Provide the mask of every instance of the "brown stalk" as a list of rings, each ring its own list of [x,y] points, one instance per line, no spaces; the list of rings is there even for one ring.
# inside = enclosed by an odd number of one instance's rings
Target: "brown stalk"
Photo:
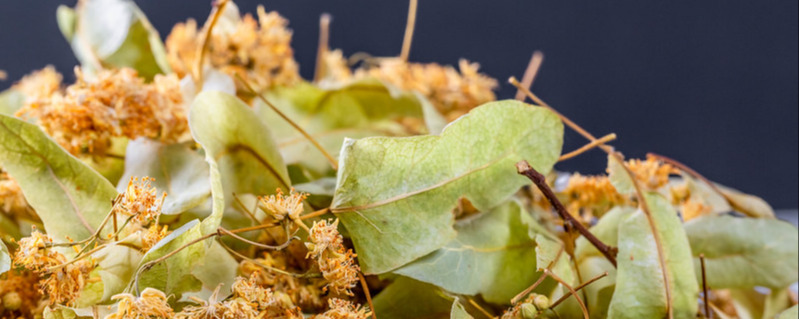
[[[511,299],[511,304],[515,304],[525,296],[531,292],[547,278],[549,274],[547,272],[543,272],[545,273],[541,275],[538,280],[529,287],[515,296]]]
[[[412,40],[415,26],[416,15],[418,4],[418,0],[410,0],[405,32],[400,59],[407,62],[408,60]]]
[[[329,51],[329,34],[331,18],[330,14],[324,13],[320,17],[319,31],[320,33],[319,37],[316,61],[316,66],[313,81],[317,82],[325,76],[324,71],[325,70],[324,59],[325,54]]]
[[[583,288],[592,283],[608,275],[608,274],[609,273],[605,272],[604,273],[597,276],[580,285],[575,288],[575,291],[579,291]],[[556,301],[550,305],[549,309],[551,309],[555,307],[567,299],[571,295],[565,295],[561,297]]]
[[[614,151],[612,147],[602,144],[597,146],[610,155],[609,156],[620,163],[628,177],[633,181],[633,185],[635,189],[635,194],[641,209],[646,217],[655,241],[658,254],[659,262],[663,271],[662,273],[665,286],[665,293],[667,301],[667,306],[668,318],[673,318],[671,287],[669,283],[669,276],[665,260],[665,254],[660,236],[650,210],[638,181],[619,153]],[[594,136],[547,104],[528,89],[521,86],[516,78],[510,77],[509,82],[523,92],[537,104],[555,113],[564,123],[575,131],[591,141],[598,140]]]
[[[229,0],[220,0],[215,7],[215,11],[211,15],[206,24],[206,33],[201,47],[199,48],[200,52],[198,53],[199,57],[194,71],[193,78],[198,92],[202,90],[203,84],[203,67],[205,54],[210,44],[210,38],[214,27],[221,16],[223,11]]]
[[[372,313],[372,319],[377,319],[375,309],[373,305],[371,294],[369,290],[368,285],[365,278],[363,274],[360,271],[357,273],[366,298]]]
[[[529,62],[522,79],[521,85],[524,87],[530,89],[543,61],[544,54],[540,51],[534,51]],[[515,98],[516,100],[523,101],[525,97],[523,90],[517,90]]]
[[[296,123],[289,118],[273,104],[269,101],[261,94],[256,91],[240,74],[236,73],[235,78],[241,82],[250,93],[256,96],[269,107],[301,134],[321,152],[330,163],[334,170],[338,170],[338,164],[334,157],[330,154],[309,134]]]
[[[583,313],[585,319],[589,319],[589,316],[587,308],[583,301],[579,296],[574,288],[572,287],[562,279],[548,269],[545,269],[544,272],[548,274],[552,278],[557,281],[562,285],[567,288],[577,301],[579,304]]]
[[[484,315],[488,318],[494,318],[494,316],[482,307],[476,302],[472,299],[467,297],[464,297],[469,303]]]
[[[611,133],[600,138],[594,141],[592,141],[585,145],[575,150],[565,154],[561,155],[558,161],[561,162],[575,157],[585,152],[605,143],[615,140],[617,136],[615,133]]]
[[[703,295],[704,307],[704,311],[707,318],[713,318],[709,308],[710,305],[708,299],[708,291],[706,281],[706,277],[705,258],[704,254],[700,254],[699,256],[701,268],[702,282]]]
[[[550,187],[546,184],[546,178],[532,167],[528,162],[523,160],[516,164],[518,173],[527,177],[537,186],[552,205],[563,220],[566,231],[569,232],[573,229],[577,231],[582,235],[604,255],[611,263],[615,268],[617,264],[615,256],[617,250],[605,244],[595,236],[569,213],[558,199]]]

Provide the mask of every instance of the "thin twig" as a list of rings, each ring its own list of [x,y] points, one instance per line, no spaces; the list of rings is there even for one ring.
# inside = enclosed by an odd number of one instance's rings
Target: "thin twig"
[[[160,257],[144,264],[139,268],[135,274],[134,279],[134,286],[136,293],[136,295],[140,295],[139,285],[139,281],[140,277],[143,272],[148,271],[157,264],[173,256],[188,247],[195,244],[216,236],[219,236],[219,232],[215,232],[200,237],[195,239]]]
[[[561,218],[564,220],[564,225],[567,231],[570,231],[572,228],[576,230],[582,235],[604,255],[611,263],[615,268],[617,264],[615,256],[616,250],[605,244],[595,236],[569,213],[558,199],[550,187],[546,184],[546,178],[532,167],[527,161],[521,161],[516,164],[518,173],[527,177],[537,186],[552,205]]]
[[[377,319],[376,313],[369,288],[365,278],[363,274],[360,271],[357,273],[362,287],[364,291],[364,294],[371,310],[372,316],[373,319]]]
[[[586,306],[582,300],[576,292],[577,291],[562,279],[548,269],[545,269],[544,272],[548,274],[552,278],[557,281],[562,285],[567,288],[577,301],[579,304],[584,315],[584,319],[589,319],[589,315]]]
[[[283,244],[276,246],[269,245],[258,243],[237,235],[221,227],[220,226],[219,231],[224,234],[251,245],[257,247],[270,250],[281,250],[289,246],[293,239],[299,240],[299,237],[293,236],[289,237]]]
[[[408,61],[409,54],[415,26],[416,15],[418,4],[418,0],[410,0],[407,20],[402,49],[400,57],[401,61]]]
[[[605,143],[615,140],[617,136],[615,133],[611,133],[589,143],[575,150],[565,154],[561,155],[558,160],[559,162],[567,160],[575,157],[585,152]]]
[[[511,299],[511,304],[515,304],[535,289],[539,285],[548,277],[548,273],[544,272],[535,283],[534,283],[523,291],[518,294]]]
[[[202,46],[199,47],[199,57],[194,69],[193,78],[198,92],[202,90],[203,84],[203,67],[205,54],[210,44],[210,39],[212,35],[212,31],[218,20],[221,17],[226,5],[230,1],[226,0],[219,0],[219,1],[215,9],[206,25],[206,31]]]
[[[338,165],[336,159],[330,154],[309,134],[297,124],[286,116],[286,115],[270,102],[261,94],[255,91],[255,90],[240,74],[236,73],[235,75],[236,79],[240,81],[250,93],[256,96],[269,107],[301,134],[319,150],[325,157],[333,168],[334,170],[338,170]]]
[[[575,288],[575,291],[579,291],[583,288],[592,283],[608,275],[608,274],[609,273],[605,272],[604,273],[597,276],[591,279]],[[549,309],[551,309],[555,307],[567,299],[571,295],[569,294],[568,294],[561,297],[556,301],[550,305]]]
[[[301,216],[300,217],[301,220],[303,220],[320,216],[325,214],[329,212],[330,209],[328,208],[323,208],[325,209],[318,210],[308,214]]]
[[[325,75],[324,73],[326,68],[324,64],[325,62],[324,58],[327,53],[329,49],[329,34],[331,18],[330,14],[324,13],[320,16],[319,29],[319,37],[315,71],[313,81],[317,82],[322,79]]]
[[[484,315],[489,318],[493,318],[494,316],[482,307],[476,302],[472,299],[467,297],[464,297],[469,303]]]
[[[269,271],[270,271],[285,275],[298,278],[308,278],[313,276],[306,274],[299,274],[293,273],[263,264],[252,258],[246,256],[236,251],[228,246],[217,237],[217,241],[222,247],[235,256],[252,263]]]
[[[522,79],[521,85],[524,87],[529,89],[532,85],[537,74],[543,61],[544,54],[540,51],[534,51],[529,62]],[[525,96],[521,90],[517,90],[515,98],[516,100],[523,101]]]
[[[702,282],[703,295],[704,307],[704,311],[707,318],[713,318],[709,308],[710,307],[708,299],[708,291],[706,281],[706,277],[705,258],[704,254],[700,254],[699,256],[701,268]]]

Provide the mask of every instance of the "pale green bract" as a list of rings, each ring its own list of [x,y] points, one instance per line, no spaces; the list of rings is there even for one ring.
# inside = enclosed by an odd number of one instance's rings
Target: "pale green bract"
[[[125,171],[117,186],[117,190],[121,193],[125,192],[129,181],[134,177],[142,178],[146,176],[156,179],[151,183],[159,192],[159,197],[162,192],[167,193],[163,206],[162,213],[168,215],[179,214],[204,202],[211,194],[209,179],[209,168],[202,155],[191,149],[189,143],[167,145],[148,139],[140,138],[128,143],[125,161]]]
[[[170,71],[164,46],[157,32],[134,2],[129,0],[95,0],[82,2],[74,9],[61,5],[57,11],[57,18],[59,27],[62,33],[71,45],[76,57],[81,61],[84,71],[95,73],[98,61],[101,67],[129,67],[138,71],[141,76],[147,79],[151,79],[157,74],[166,73]]]
[[[0,114],[0,166],[16,179],[30,205],[34,208],[44,224],[45,230],[55,241],[62,242],[68,237],[75,240],[81,240],[92,235],[110,211],[112,201],[117,195],[115,188],[106,179],[64,150],[35,125]]]
[[[645,193],[645,199],[662,245],[666,269],[662,269],[655,238],[650,227],[649,220],[643,211],[639,210],[619,224],[616,286],[609,308],[608,318],[663,318],[667,316],[669,305],[672,309],[674,318],[695,318],[698,306],[699,286],[694,270],[689,243],[678,217],[671,205],[664,197],[656,193]],[[667,296],[666,289],[670,291],[670,301]],[[664,271],[667,279],[664,283]]]
[[[625,163],[621,162],[614,156],[609,153],[607,157],[608,161],[608,168],[607,166],[608,177],[611,183],[619,194],[629,195],[633,194],[635,190],[634,182],[624,167]]]
[[[460,300],[456,298],[453,302],[450,314],[450,319],[473,319],[473,317],[466,311],[464,307],[459,301]]]
[[[789,309],[782,312],[777,316],[777,319],[794,319],[798,317],[799,317],[799,305],[795,305],[790,308]]]
[[[247,194],[262,195],[273,194],[278,187],[287,192],[291,185],[286,167],[269,130],[265,124],[258,119],[252,109],[233,95],[214,91],[204,91],[197,95],[192,104],[189,120],[192,135],[205,148],[206,160],[210,167],[210,178],[213,201],[212,215],[204,221],[203,232],[207,234],[215,231],[221,222],[225,209],[231,202],[229,194]]]
[[[740,218],[729,216],[705,216],[687,222],[684,226],[692,249],[697,276],[699,276],[699,255],[704,253],[706,265],[707,284],[715,289],[734,288],[750,288],[761,286],[777,289],[785,287],[799,280],[799,233],[796,227],[786,222],[770,219]]]
[[[192,274],[192,270],[203,260],[207,250],[206,244],[198,243],[188,246],[166,259],[153,265],[150,269],[141,269],[144,265],[170,253],[197,239],[202,237],[202,230],[201,223],[197,220],[193,220],[177,229],[161,240],[146,253],[141,260],[137,272],[139,277],[136,283],[135,274],[132,282],[134,289],[138,283],[139,292],[147,287],[158,289],[168,295],[175,294],[178,300],[182,293],[194,291],[199,291],[202,287],[201,281]]]
[[[0,242],[0,275],[6,272],[7,271],[11,268],[11,261],[10,254],[5,244],[1,239]]]
[[[394,319],[439,318],[450,318],[453,304],[455,298],[448,295],[436,286],[421,282],[405,277],[396,277],[392,283],[378,294],[373,300],[375,311],[381,318]]]
[[[535,220],[515,202],[511,201],[488,212],[456,222],[455,227],[457,235],[450,243],[430,254],[394,271],[398,274],[435,285],[453,293],[468,295],[481,294],[484,300],[494,303],[507,304],[513,296],[532,284],[540,275],[535,270],[536,264],[536,232],[542,231]]]
[[[466,197],[479,211],[486,211],[505,201],[522,186],[529,183],[528,179],[518,175],[514,165],[521,160],[527,160],[541,173],[549,172],[559,156],[562,146],[563,126],[559,118],[552,112],[516,101],[490,102],[477,108],[449,125],[440,136],[423,136],[404,138],[377,137],[346,141],[341,151],[336,193],[331,208],[342,221],[352,238],[363,270],[367,273],[383,273],[397,268],[444,246],[455,237],[453,211],[459,198]]]

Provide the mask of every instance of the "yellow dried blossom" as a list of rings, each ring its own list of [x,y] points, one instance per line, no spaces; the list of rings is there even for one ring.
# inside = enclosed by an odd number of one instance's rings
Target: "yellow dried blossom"
[[[300,81],[298,66],[293,56],[293,50],[290,45],[293,33],[287,28],[288,21],[276,12],[266,12],[263,6],[257,8],[257,21],[250,13],[241,17],[234,3],[228,3],[221,19],[212,31],[208,44],[208,50],[205,54],[204,63],[231,76],[239,74],[259,91],[277,86],[291,85]],[[197,63],[199,50],[203,43],[206,29],[198,30],[196,20],[190,19],[185,23],[179,23],[175,25],[166,40],[167,58],[174,72],[181,77],[191,74]],[[241,83],[237,83],[239,92],[244,90]]]
[[[95,261],[91,257],[78,260],[75,262],[44,273],[44,278],[40,283],[40,290],[48,296],[50,304],[60,304],[72,306],[79,296],[84,287],[89,283],[89,274],[95,267]]]
[[[576,173],[570,176],[567,186],[560,193],[563,200],[569,213],[577,217],[581,217],[585,220],[589,220],[593,216],[599,216],[614,206],[627,203],[628,199],[617,192],[607,176],[584,176],[578,173]]]
[[[277,189],[275,195],[259,197],[259,207],[270,216],[277,220],[282,220],[287,217],[292,220],[298,219],[304,208],[302,203],[309,196],[305,193],[297,192],[292,188],[290,191],[289,195],[285,195],[281,189]]]
[[[479,64],[471,63],[463,59],[459,61],[460,72],[451,66],[443,66],[433,63],[428,64],[414,63],[409,63],[398,58],[382,59],[376,67],[358,70],[355,74],[355,78],[373,77],[387,82],[402,89],[417,91],[429,99],[436,107],[450,121],[466,113],[471,109],[482,104],[497,99],[493,91],[498,85],[496,80],[478,72]]]
[[[104,155],[111,143],[112,137],[126,137],[132,139],[138,137],[146,137],[168,143],[176,142],[188,133],[188,125],[178,79],[173,75],[157,75],[152,83],[145,83],[135,70],[127,68],[100,71],[94,80],[87,80],[77,66],[75,70],[77,81],[63,92],[52,92],[48,99],[26,101],[25,105],[15,114],[20,117],[36,119],[41,127],[57,142],[72,154],[89,153],[95,155]]]
[[[352,295],[351,288],[354,288],[358,280],[358,272],[361,270],[355,261],[356,254],[353,253],[351,249],[348,250],[343,246],[341,236],[337,230],[338,220],[329,225],[327,221],[315,222],[309,234],[309,239],[311,242],[306,244],[310,251],[306,257],[315,258],[324,278],[329,282],[325,288],[337,293]]]
[[[349,301],[335,298],[328,299],[329,310],[321,314],[313,316],[314,319],[365,319],[371,317],[371,312],[363,308],[359,305],[353,305],[353,303]]]
[[[328,221],[323,220],[313,223],[309,237],[310,242],[304,243],[309,250],[306,258],[318,258],[325,250],[330,249],[337,251],[343,248],[343,239],[337,229],[339,221],[337,218],[333,223],[328,225]]]
[[[36,286],[39,280],[39,276],[32,271],[24,270],[10,270],[3,274],[0,274],[0,298],[2,301],[0,304],[0,318],[34,318],[36,314],[41,314],[44,303],[42,303],[42,296],[38,289],[30,288]]]
[[[287,269],[287,261],[284,254],[278,251],[265,253],[264,258],[257,258],[252,261],[244,260],[240,264],[239,269],[241,274],[255,279],[258,285],[267,288],[285,293],[288,295],[294,304],[307,311],[321,311],[324,306],[323,296],[324,292],[322,288],[325,284],[324,280],[320,278],[300,278],[286,274],[277,272],[264,270],[263,266],[270,267],[286,271]],[[293,272],[300,272],[303,270],[294,269]]]
[[[345,59],[341,50],[337,49],[335,50],[324,50],[322,56],[322,67],[320,76],[320,80],[325,81],[330,81],[334,83],[338,83],[345,82],[353,78],[353,73],[349,66],[347,59]]]
[[[161,240],[168,235],[168,225],[159,226],[156,222],[149,227],[145,230],[142,230],[141,236],[142,248],[141,247],[142,252],[146,252],[150,250],[153,246]]]
[[[269,289],[260,287],[254,278],[246,279],[242,277],[237,277],[232,287],[233,295],[230,299],[217,303],[218,290],[214,292],[208,302],[201,301],[201,306],[192,306],[186,307],[174,317],[180,319],[240,319],[263,318],[284,318],[299,319],[303,318],[299,308],[295,306],[285,293],[273,292]]]
[[[689,199],[680,204],[680,210],[682,214],[683,221],[686,222],[692,219],[706,215],[711,213],[712,211],[711,207],[704,204],[698,201]]]
[[[167,303],[168,298],[164,293],[156,289],[148,287],[141,292],[141,297],[137,297],[126,293],[113,296],[111,300],[119,300],[117,312],[106,317],[106,319],[165,319],[172,318],[174,314],[173,310]]]
[[[62,75],[56,71],[52,65],[49,65],[44,68],[33,72],[25,76],[12,87],[14,89],[24,94],[26,99],[26,103],[34,104],[45,102],[49,99],[51,95],[59,91],[62,80]]]
[[[49,247],[53,242],[53,238],[34,229],[29,237],[25,237],[19,240],[18,244],[18,248],[14,256],[14,264],[20,267],[33,271],[39,271],[62,263],[66,261],[66,257],[62,254]]]
[[[157,189],[150,184],[155,179],[148,177],[144,177],[140,179],[134,176],[130,180],[126,190],[120,201],[114,207],[115,211],[125,216],[134,216],[133,220],[141,225],[145,225],[151,221],[157,219],[161,212],[166,194],[164,191],[159,199]]]
[[[680,173],[671,165],[666,163],[662,163],[653,157],[649,157],[644,161],[637,159],[632,159],[626,162],[627,165],[641,185],[651,190],[655,190],[667,184],[669,180],[669,175]]]

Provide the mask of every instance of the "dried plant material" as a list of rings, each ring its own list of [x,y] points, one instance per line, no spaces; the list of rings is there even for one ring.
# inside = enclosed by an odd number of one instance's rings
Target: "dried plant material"
[[[570,175],[567,186],[558,194],[563,197],[569,212],[572,216],[583,218],[584,222],[589,222],[592,217],[600,217],[612,207],[628,203],[628,199],[624,196],[618,193],[610,181],[607,176],[585,176],[578,173]]]
[[[167,302],[168,298],[164,293],[156,289],[150,288],[146,288],[141,294],[141,298],[130,294],[120,294],[112,297],[113,300],[119,300],[117,312],[105,318],[107,319],[168,319],[173,317],[174,312]]]
[[[341,83],[349,81],[353,78],[353,73],[347,60],[340,49],[334,50],[324,50],[321,57],[323,65],[323,69],[321,71],[322,76],[321,81],[329,81],[335,83]]]
[[[295,84],[300,80],[297,63],[294,59],[291,44],[292,33],[287,27],[288,21],[276,12],[266,12],[263,6],[257,8],[257,19],[249,14],[239,17],[238,9],[232,4],[228,4],[222,19],[228,19],[212,30],[205,59],[207,65],[233,77],[238,73],[248,82],[253,84],[258,91]],[[196,20],[190,19],[185,23],[177,23],[166,39],[167,56],[170,64],[180,78],[191,74],[199,58],[199,50],[204,40],[205,28],[198,30]],[[239,82],[237,91],[246,92]]]
[[[359,305],[355,305],[349,301],[335,298],[328,299],[329,310],[324,312],[324,313],[311,317],[315,319],[366,319],[370,317],[372,313]]]
[[[161,240],[168,235],[168,225],[159,226],[156,222],[149,227],[141,232],[141,241],[142,245],[141,250],[144,252],[148,251],[156,244]]]
[[[644,161],[637,159],[633,159],[626,161],[626,165],[633,173],[641,185],[651,190],[656,190],[667,184],[669,180],[669,175],[679,173],[679,171],[671,165],[666,163],[662,163],[653,157],[649,157]]]
[[[43,273],[43,278],[39,283],[40,289],[45,295],[49,297],[49,303],[52,305],[57,304],[70,306],[74,306],[82,291],[90,281],[90,272],[95,269],[96,263],[92,258],[85,258],[63,266],[59,266],[54,270],[48,270]]]
[[[294,267],[290,267],[288,258],[285,253],[279,252],[265,252],[263,258],[257,258],[251,261],[247,260],[242,261],[239,267],[239,270],[243,276],[255,279],[257,284],[261,286],[272,290],[286,293],[291,299],[293,303],[306,311],[316,311],[321,310],[324,306],[324,293],[323,288],[326,283],[324,279],[318,278],[301,278],[283,273],[268,270],[263,266],[283,271],[296,272],[305,271]]]
[[[332,223],[323,220],[319,222],[314,222],[310,232],[309,239],[310,243],[305,243],[309,250],[308,257],[316,259],[323,276],[329,282],[325,289],[337,293],[352,295],[351,289],[355,287],[358,281],[357,273],[361,270],[355,261],[356,256],[351,249],[347,249],[343,246],[341,236],[337,230],[338,220]]]
[[[49,247],[53,244],[53,238],[34,229],[29,237],[25,237],[19,240],[18,244],[18,248],[14,256],[13,262],[17,266],[33,271],[41,271],[49,267],[57,265],[66,261],[66,256]]]
[[[0,212],[8,215],[21,217],[34,220],[38,219],[35,213],[29,205],[23,194],[21,189],[16,181],[4,171],[0,167]]]
[[[0,318],[16,318],[15,314],[19,314],[24,318],[32,318],[41,313],[45,303],[42,302],[42,295],[36,287],[40,278],[36,273],[26,270],[11,270],[0,275]]]
[[[286,219],[294,220],[298,219],[303,210],[303,202],[307,197],[308,195],[300,192],[296,192],[292,187],[289,194],[285,196],[281,189],[276,189],[276,194],[263,197],[259,197],[259,207],[271,217],[279,221]]]
[[[33,72],[25,76],[12,87],[14,89],[22,93],[26,98],[26,103],[33,105],[34,109],[39,104],[48,103],[49,99],[52,95],[60,90],[62,79],[62,75],[56,71],[52,65],[49,65],[44,68]]]
[[[238,276],[232,286],[233,296],[225,301],[217,301],[218,295],[218,290],[214,292],[208,302],[202,301],[200,306],[187,306],[180,312],[176,314],[175,319],[200,319],[227,318],[234,319],[267,318],[303,319],[299,308],[293,305],[292,301],[286,294],[279,292],[273,292],[269,289],[260,287],[254,278],[246,279]]]
[[[471,109],[479,105],[495,100],[496,96],[493,91],[498,85],[496,80],[478,72],[479,64],[471,63],[463,59],[459,61],[459,71],[450,66],[444,66],[434,63],[425,64],[417,63],[409,63],[397,58],[388,58],[380,60],[377,66],[366,69],[358,69],[355,74],[355,78],[374,77],[404,90],[418,91],[430,100],[443,115],[450,121],[466,113]]]
[[[113,137],[126,137],[132,139],[139,137],[146,137],[168,143],[176,142],[186,134],[188,129],[182,96],[177,78],[173,75],[157,75],[152,83],[145,83],[135,70],[126,68],[99,72],[94,80],[87,78],[80,69],[76,67],[76,83],[67,87],[64,92],[52,92],[48,98],[27,99],[25,104],[15,115],[36,120],[41,127],[63,147],[73,154],[82,154],[86,153],[98,156],[104,156],[110,146]],[[38,75],[32,78],[52,78],[52,75]],[[36,87],[47,88],[48,83]]]
[[[145,225],[152,221],[157,219],[160,214],[166,194],[165,191],[159,198],[157,189],[151,185],[153,179],[148,177],[138,178],[134,177],[129,180],[128,186],[119,203],[114,206],[114,210],[124,216],[132,216],[134,221],[141,225]]]

